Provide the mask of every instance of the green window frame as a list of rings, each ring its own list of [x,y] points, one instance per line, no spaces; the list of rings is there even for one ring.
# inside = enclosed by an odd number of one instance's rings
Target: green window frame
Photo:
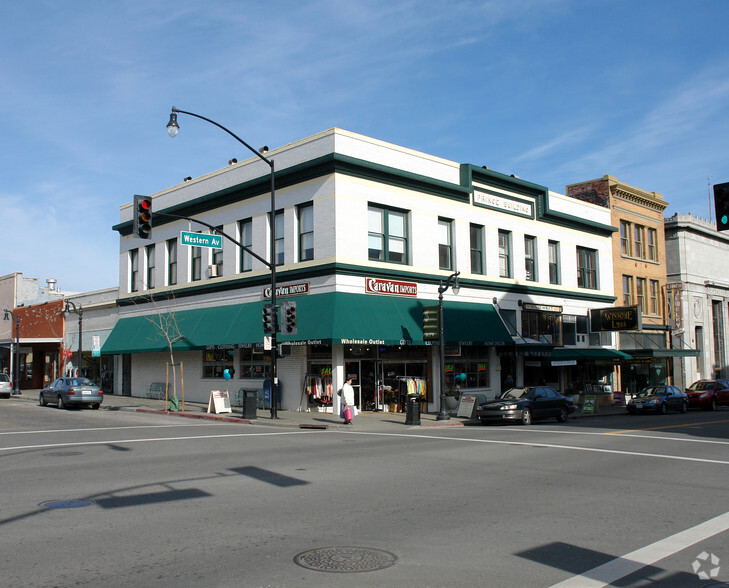
[[[484,274],[484,265],[483,261],[484,257],[484,250],[483,246],[484,240],[484,227],[480,225],[472,224],[470,226],[470,249],[471,273],[476,274]]]
[[[309,261],[314,259],[314,217],[313,202],[298,206],[299,252],[298,250],[299,261]]]
[[[597,260],[597,250],[581,247],[576,247],[578,288],[591,289],[598,289]]]
[[[374,261],[382,261],[391,263],[408,264],[408,212],[400,210],[374,205],[369,205],[368,210],[368,259]]]

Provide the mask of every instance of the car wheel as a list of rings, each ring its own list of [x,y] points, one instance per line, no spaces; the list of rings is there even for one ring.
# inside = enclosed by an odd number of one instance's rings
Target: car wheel
[[[532,412],[530,408],[524,408],[522,412],[521,423],[523,425],[531,425],[532,423]]]
[[[682,413],[686,413],[688,410],[688,404],[685,402],[683,402],[681,406],[681,411]]]
[[[556,418],[559,423],[563,423],[567,421],[568,417],[568,412],[566,408],[567,407],[562,407],[560,413]]]
[[[100,408],[100,404],[96,403],[98,404],[94,404],[93,403],[92,408],[98,410]]]
[[[714,411],[716,411],[717,407],[716,399],[717,398],[713,397],[710,405],[709,410]]]
[[[63,399],[63,398],[59,393],[57,404],[58,409],[64,409],[66,408],[66,404]]]
[[[39,395],[39,405],[42,406],[47,406],[47,401],[44,396],[42,392]]]
[[[667,404],[666,403],[662,403],[660,409],[660,413],[664,415],[667,414],[668,410]]]

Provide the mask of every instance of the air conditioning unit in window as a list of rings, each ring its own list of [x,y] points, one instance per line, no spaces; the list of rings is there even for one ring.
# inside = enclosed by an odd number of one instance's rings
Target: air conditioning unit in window
[[[209,277],[218,277],[220,274],[220,266],[217,264],[213,264],[209,266],[208,274],[209,272]]]

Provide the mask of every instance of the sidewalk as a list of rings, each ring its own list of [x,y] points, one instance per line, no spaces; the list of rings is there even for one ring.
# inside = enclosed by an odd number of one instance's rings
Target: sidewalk
[[[455,427],[476,425],[480,426],[480,421],[476,418],[450,416],[449,420],[437,420],[437,413],[420,414],[420,425],[406,425],[406,413],[362,412],[354,420],[354,426],[346,426],[338,415],[327,413],[277,410],[278,419],[271,419],[270,410],[257,410],[257,419],[243,419],[242,407],[232,407],[232,413],[213,414],[207,412],[207,403],[184,402],[184,410],[177,412],[165,411],[165,400],[159,400],[127,396],[105,395],[101,410],[126,411],[167,415],[171,417],[205,419],[242,424],[272,426],[301,429],[380,431],[394,431],[410,428]],[[583,414],[577,410],[570,416],[570,420],[577,418],[592,418],[626,413],[625,407],[600,406],[595,414]],[[21,401],[37,403],[39,390],[23,390],[21,394],[12,396],[7,402]]]

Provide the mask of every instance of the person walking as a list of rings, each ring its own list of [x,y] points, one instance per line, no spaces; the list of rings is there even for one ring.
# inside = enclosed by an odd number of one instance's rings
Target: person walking
[[[352,386],[352,378],[348,377],[341,390],[342,416],[344,419],[344,424],[348,425],[353,424],[352,421],[354,413],[354,407],[355,399],[354,390]],[[349,407],[349,414],[345,411]]]

